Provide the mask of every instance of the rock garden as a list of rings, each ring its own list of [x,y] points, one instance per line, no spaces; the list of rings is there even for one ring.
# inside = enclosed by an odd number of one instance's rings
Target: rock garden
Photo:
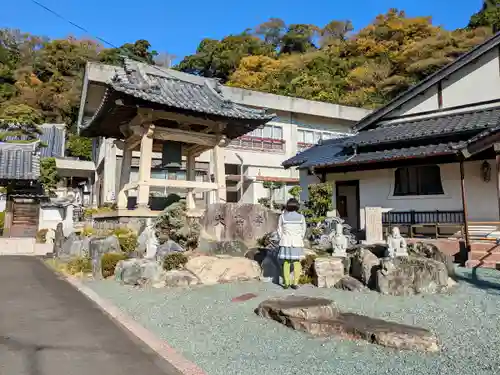
[[[407,244],[396,230],[381,244],[361,244],[354,240],[347,225],[337,218],[324,215],[308,225],[306,258],[302,262],[301,287],[297,292],[280,288],[282,267],[277,257],[277,213],[258,205],[221,204],[209,206],[202,220],[187,217],[185,201],[171,204],[157,219],[145,222],[139,233],[123,228],[107,231],[86,230],[66,238],[56,230],[54,238],[54,259],[50,260],[61,271],[84,276],[83,281],[102,296],[115,304],[201,367],[209,374],[231,374],[278,373],[290,368],[299,374],[339,374],[365,372],[380,374],[391,372],[419,374],[434,372],[451,375],[468,365],[475,374],[498,374],[500,323],[497,312],[500,307],[500,278],[490,270],[480,270],[474,274],[456,268],[451,259],[434,246],[423,243]],[[480,337],[493,334],[494,345],[485,345]],[[492,280],[481,284],[481,277]]]

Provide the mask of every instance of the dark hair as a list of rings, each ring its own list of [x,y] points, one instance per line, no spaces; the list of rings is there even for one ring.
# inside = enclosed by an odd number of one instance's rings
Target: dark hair
[[[285,206],[285,210],[289,212],[295,212],[299,210],[300,208],[300,204],[297,199],[293,198],[290,198],[287,202]]]

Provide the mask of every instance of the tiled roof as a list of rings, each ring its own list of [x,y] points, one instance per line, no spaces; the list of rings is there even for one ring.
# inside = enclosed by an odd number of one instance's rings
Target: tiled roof
[[[37,152],[38,142],[33,143],[26,144],[4,143],[0,143],[0,180],[36,180],[40,178],[40,154]]]
[[[317,145],[307,149],[301,152],[289,159],[283,162],[282,165],[287,168],[294,166],[298,166],[309,161],[312,161],[327,155],[333,156],[339,153],[343,150],[343,143],[347,138],[338,138],[324,141]]]
[[[64,157],[65,151],[65,124],[44,124],[40,126],[42,132],[43,133],[39,135],[38,139],[48,147],[40,147],[39,151],[41,158],[50,157]],[[4,139],[8,141],[22,140],[26,140],[28,137],[21,137],[9,136]]]
[[[223,97],[216,81],[212,80],[203,80],[203,84],[198,80],[181,79],[179,75],[171,74],[168,69],[154,68],[150,66],[125,58],[124,69],[117,68],[115,76],[110,83],[111,87],[115,90],[141,99],[179,109],[243,120],[271,120],[275,115],[269,114],[264,110],[252,108],[237,104]]]
[[[361,132],[351,137],[327,141],[320,145],[315,146],[283,162],[284,167],[298,166],[302,168],[346,165],[436,155],[457,153],[457,149],[467,145],[467,138],[475,139],[477,134],[489,134],[490,130],[500,125],[500,107],[448,114],[410,121],[381,124],[378,128]],[[440,142],[439,137],[458,135],[453,144],[443,140]],[[378,151],[363,152],[363,146],[377,146]],[[407,141],[420,141],[424,141],[419,145],[410,145]],[[356,154],[352,151],[352,146],[357,146]]]
[[[431,156],[448,155],[457,154],[457,149],[462,144],[434,144],[429,145],[396,149],[392,149],[356,154],[346,154],[342,152],[335,155],[324,155],[307,161],[299,166],[302,168],[334,166],[342,166],[364,164],[376,162],[427,157]]]
[[[405,121],[396,123],[389,123],[381,125],[373,130],[363,131],[359,133],[345,142],[345,146],[358,145],[356,146],[382,144],[407,140],[416,140],[424,138],[456,134],[473,130],[483,130],[500,124],[500,106],[494,108],[444,115],[422,119]]]

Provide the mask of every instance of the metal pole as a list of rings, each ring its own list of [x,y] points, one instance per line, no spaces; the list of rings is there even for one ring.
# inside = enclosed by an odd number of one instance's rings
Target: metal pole
[[[464,226],[464,235],[467,252],[468,254],[470,251],[470,243],[468,225],[467,212],[468,214],[467,208],[466,195],[465,190],[464,169],[464,165],[462,159],[460,162],[460,168],[461,188],[462,202],[464,218],[463,222]]]

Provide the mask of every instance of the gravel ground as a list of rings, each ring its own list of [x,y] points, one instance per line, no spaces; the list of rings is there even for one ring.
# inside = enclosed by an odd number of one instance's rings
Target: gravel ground
[[[403,297],[382,296],[374,292],[356,293],[337,290],[305,287],[298,291],[286,291],[274,285],[256,282],[200,287],[191,290],[181,289],[143,290],[122,286],[111,280],[87,282],[100,295],[111,301],[206,371],[207,375],[266,375],[287,374],[307,375],[408,374],[473,375],[500,374],[500,272],[495,270],[476,270],[458,269],[460,283],[453,293],[442,295]],[[427,354],[416,352],[401,352],[360,341],[336,339],[315,339],[255,315],[253,309],[264,299],[292,293],[331,298],[343,310],[427,328],[435,332],[442,343],[442,352],[438,354]],[[243,302],[231,302],[231,299],[245,293],[255,293],[259,297]]]

